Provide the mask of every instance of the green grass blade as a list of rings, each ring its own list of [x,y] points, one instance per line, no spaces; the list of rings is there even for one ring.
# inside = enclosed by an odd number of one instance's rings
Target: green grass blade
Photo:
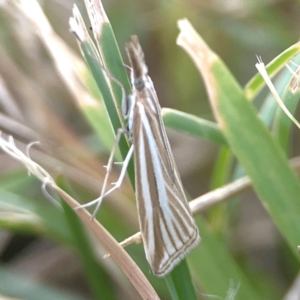
[[[207,88],[210,93],[212,105],[215,114],[227,139],[229,146],[238,159],[247,174],[251,179],[254,188],[257,194],[291,248],[298,260],[299,254],[297,248],[299,244],[300,228],[298,225],[300,217],[300,208],[299,204],[300,186],[299,180],[289,165],[287,158],[279,146],[277,142],[275,142],[270,133],[258,117],[254,108],[246,99],[243,92],[231,74],[219,58],[209,49],[205,43],[189,25],[183,24],[187,27],[182,29],[184,32],[181,37],[182,46],[190,53],[200,69],[204,78]],[[187,35],[188,39],[184,39]]]
[[[23,232],[30,229],[32,233],[39,234],[43,234],[55,239],[60,242],[71,245],[73,242],[69,229],[68,231],[66,222],[61,211],[50,203],[43,199],[39,201],[39,199],[29,199],[27,198],[3,189],[0,189],[0,203],[1,207],[5,208],[7,212],[12,212],[12,217],[10,218],[0,216],[0,227],[20,232]],[[13,217],[13,212],[20,212],[24,217],[22,221],[21,215],[18,219]]]
[[[288,149],[289,140],[290,136],[290,132],[293,124],[292,120],[281,110],[283,109],[278,108],[276,116],[274,122],[274,135],[275,137],[278,141],[284,151],[287,151]],[[293,115],[299,102],[300,96],[300,92],[298,87],[296,91],[293,91],[291,86],[288,86],[284,92],[281,98],[287,108],[290,111]]]
[[[216,62],[212,67],[212,73],[216,74],[219,96],[215,99],[218,104],[218,110],[214,112],[222,119],[224,133],[232,150],[235,154],[248,175],[251,179],[257,193],[282,233],[289,243],[295,255],[299,257],[297,247],[299,240],[300,228],[296,225],[300,217],[299,197],[300,193],[300,184],[295,174],[291,169],[286,157],[265,127],[258,118],[254,109],[245,99],[242,92],[233,79],[229,83],[230,74],[221,62]],[[224,80],[226,77],[226,85]]]
[[[125,86],[128,85],[128,80],[124,79],[126,74],[124,68],[120,55],[119,50],[116,43],[110,43],[112,48],[106,49],[107,52],[115,53],[117,63],[111,63],[114,68],[113,70],[109,69],[102,65],[104,62],[102,55],[97,50],[88,34],[86,27],[78,11],[75,10],[76,16],[79,21],[80,30],[84,33],[82,40],[79,41],[79,45],[85,59],[90,69],[100,91],[114,132],[116,134],[119,128],[124,128],[122,113],[120,107],[122,98],[119,85],[109,78],[108,72],[113,76],[119,76],[121,80],[125,81]],[[123,135],[119,142],[119,148],[123,159],[125,159],[129,149],[129,144]],[[131,182],[134,187],[134,179],[133,162],[131,162],[128,167],[127,171]],[[110,61],[114,59],[111,57]],[[122,76],[118,74],[123,74]],[[124,82],[122,82],[123,86]]]
[[[130,92],[131,89],[120,52],[117,43],[112,27],[102,5],[99,1],[85,1],[86,6],[91,23],[94,35],[101,58],[106,69],[110,72],[112,76],[120,82],[120,83],[115,82],[111,77],[110,80],[113,93],[116,100],[119,104],[119,107],[121,107],[122,94],[120,84],[121,83],[127,93]],[[94,3],[91,6],[89,2]]]
[[[283,102],[292,115],[294,114],[297,106],[299,102],[300,97],[297,79],[291,72],[290,70],[285,70],[284,76],[282,76],[282,80],[285,85],[282,93],[277,93],[280,95]],[[293,123],[284,112],[278,105],[276,101],[277,112],[273,124],[273,129],[275,138],[276,138],[284,151],[288,153],[288,146],[290,137],[290,133]],[[295,65],[290,66],[294,70],[296,65],[300,64],[300,55],[298,55],[293,61]],[[293,71],[297,72],[296,70]]]
[[[107,110],[109,116],[112,122],[113,127],[115,132],[122,127],[119,114],[115,104],[113,95],[112,95],[110,87],[108,84],[105,72],[104,71],[97,59],[98,56],[94,49],[93,45],[89,42],[83,41],[80,45],[82,51],[85,59],[91,71],[100,91]]]
[[[227,145],[226,140],[220,130],[218,125],[213,122],[200,118],[190,114],[186,113],[174,109],[166,108],[162,108],[162,114],[165,126],[187,134],[188,134],[205,139],[220,145]]]
[[[219,151],[218,156],[216,160],[211,182],[211,188],[214,189],[219,187],[227,183],[230,177],[230,174],[232,170],[233,160],[233,156],[229,148],[222,147]]]
[[[229,148],[223,147],[219,149],[217,158],[214,167],[212,177],[210,182],[210,186],[212,190],[218,188],[223,185],[229,182],[232,171],[234,158],[232,153]],[[218,205],[210,209],[208,213],[208,219],[212,225],[212,229],[215,234],[219,234],[223,235],[228,229],[228,217],[229,219],[228,210],[228,206],[225,202],[223,205]]]
[[[192,300],[197,300],[195,289],[193,285],[192,280],[188,266],[186,260],[183,260],[179,265],[174,268],[172,272],[165,277],[166,282],[173,300],[183,300],[187,299]]]
[[[202,242],[198,248],[191,252],[188,258],[189,265],[193,274],[203,289],[203,295],[211,295],[225,299],[228,292],[231,288],[237,290],[237,297],[233,298],[236,300],[246,300],[261,299],[255,288],[248,280],[248,279],[239,268],[237,264],[225,249],[222,243],[210,231],[207,224],[199,217],[196,217],[197,224],[201,233]]]
[[[273,123],[277,109],[278,109],[278,105],[272,93],[269,93],[264,102],[259,112],[260,117],[266,125],[266,126],[270,128]],[[274,85],[279,95],[282,97],[287,85],[291,79],[293,75],[288,69],[285,69],[276,80]],[[297,65],[300,61],[300,56],[296,56],[293,60]]]
[[[278,73],[286,63],[287,63],[295,56],[300,53],[300,43],[296,43],[290,47],[280,54],[267,65],[266,68],[269,76],[272,77]],[[245,95],[248,100],[252,100],[259,92],[265,85],[265,83],[263,79],[259,73],[257,73],[246,85],[244,91],[245,91]]]

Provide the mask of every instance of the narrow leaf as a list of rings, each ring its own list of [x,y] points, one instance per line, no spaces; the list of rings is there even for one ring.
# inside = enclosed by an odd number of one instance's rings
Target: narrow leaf
[[[217,144],[223,145],[227,145],[226,139],[224,137],[217,124],[207,120],[199,118],[199,117],[173,109],[167,108],[162,108],[162,114],[165,126],[187,134],[188,134],[208,140]]]
[[[300,217],[300,208],[299,204],[300,186],[298,179],[289,165],[287,158],[272,137],[270,133],[258,117],[254,108],[247,100],[240,87],[223,63],[208,47],[192,27],[188,21],[184,20],[179,23],[181,30],[178,40],[178,42],[191,56],[202,74],[205,81],[215,115],[218,120],[231,149],[238,159],[247,174],[251,179],[253,185],[259,197],[290,246],[297,259],[299,259],[299,254],[297,248],[299,244],[300,228],[298,225]]]

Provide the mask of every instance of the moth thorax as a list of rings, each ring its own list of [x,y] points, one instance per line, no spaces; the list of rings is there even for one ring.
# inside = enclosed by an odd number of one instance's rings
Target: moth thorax
[[[145,84],[144,79],[139,77],[140,78],[136,78],[134,81],[134,86],[138,91],[142,90],[145,86]]]

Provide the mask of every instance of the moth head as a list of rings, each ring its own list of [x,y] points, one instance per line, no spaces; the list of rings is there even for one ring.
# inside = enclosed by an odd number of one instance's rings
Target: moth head
[[[144,61],[144,54],[138,40],[137,36],[132,36],[130,42],[126,44],[126,49],[127,53],[131,66],[131,81],[133,85],[137,90],[141,90],[144,86],[144,77],[147,75],[148,71],[147,67]]]

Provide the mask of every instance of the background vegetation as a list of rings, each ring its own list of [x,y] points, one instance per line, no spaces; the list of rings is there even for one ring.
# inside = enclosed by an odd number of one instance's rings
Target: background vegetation
[[[162,107],[169,107],[216,123],[215,115],[229,125],[234,115],[227,116],[223,110],[213,112],[205,86],[194,63],[176,43],[178,33],[177,20],[186,16],[209,46],[225,63],[238,83],[256,96],[253,102],[256,111],[271,133],[265,132],[252,110],[246,115],[241,112],[249,106],[240,107],[242,128],[249,132],[249,145],[243,149],[248,137],[242,129],[240,137],[234,126],[220,133],[222,140],[217,141],[210,135],[201,138],[175,131],[180,125],[172,123],[177,116],[171,114],[168,133],[182,179],[191,200],[243,175],[242,166],[254,182],[257,193],[248,190],[196,216],[203,240],[202,245],[187,258],[198,299],[208,299],[213,295],[222,299],[290,299],[299,293],[299,259],[296,252],[300,199],[296,189],[289,189],[290,171],[280,167],[287,164],[279,147],[291,158],[299,155],[299,131],[287,124],[267,90],[258,93],[259,87],[246,85],[257,72],[254,65],[259,54],[266,64],[299,40],[299,3],[294,1],[102,1],[112,26],[119,46],[125,60],[124,45],[133,33],[138,35],[146,57],[146,61]],[[45,1],[40,4],[54,31],[42,23],[38,13],[33,13],[34,1],[2,1],[0,8],[0,131],[13,135],[19,148],[24,149],[26,144],[38,140],[42,144],[31,149],[30,156],[50,172],[64,189],[83,204],[98,196],[105,173],[104,169],[114,138],[108,125],[106,112],[101,101],[94,107],[94,102],[69,70],[68,62],[61,53],[68,57],[94,97],[99,97],[99,92],[84,66],[75,37],[70,33],[68,24],[74,1]],[[0,296],[21,299],[140,299],[126,277],[111,259],[102,259],[105,250],[91,242],[83,227],[65,205],[63,210],[48,202],[42,192],[40,182],[29,176],[22,165],[0,152]],[[134,194],[128,179],[121,188],[104,201],[97,219],[120,242],[138,231]],[[166,282],[151,275],[141,245],[132,244],[126,250],[142,270],[162,299],[172,299]],[[229,98],[227,108],[238,93],[230,80],[224,81],[217,73],[219,93]],[[279,91],[285,95],[291,73],[284,70],[275,81]],[[296,106],[299,98],[296,84],[296,92],[288,103],[297,118]],[[83,1],[75,1],[89,26],[89,22]],[[29,9],[27,14],[18,6],[20,2]],[[261,142],[270,139],[270,143],[262,148]],[[29,19],[30,10],[36,19]],[[117,169],[111,181],[118,177]],[[73,83],[77,83],[75,89],[69,88]],[[193,129],[192,125],[187,125],[190,133]]]

